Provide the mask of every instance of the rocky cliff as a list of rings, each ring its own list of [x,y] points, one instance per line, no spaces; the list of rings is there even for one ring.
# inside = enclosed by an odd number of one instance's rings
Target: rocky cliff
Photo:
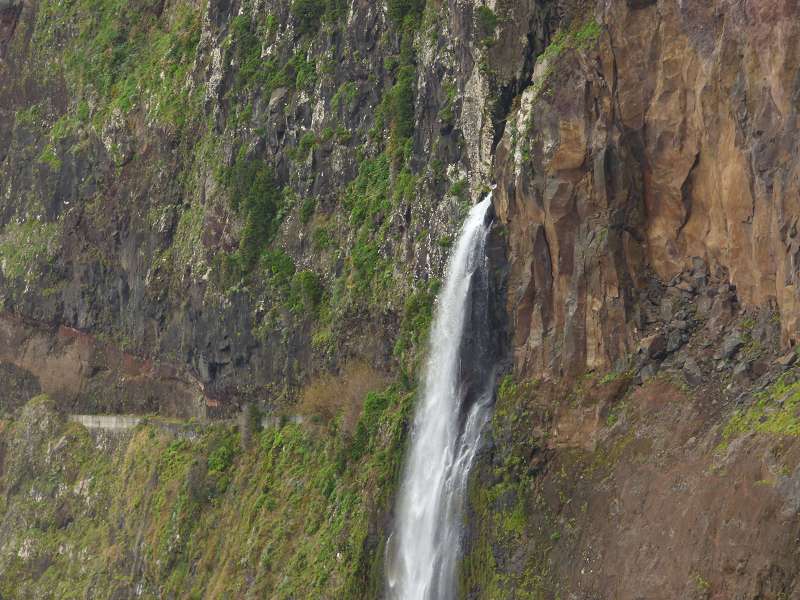
[[[432,304],[455,232],[469,205],[493,186],[496,221],[491,243],[496,328],[508,359],[485,449],[472,480],[461,593],[464,598],[795,598],[800,420],[794,345],[797,335],[800,60],[800,8],[794,0],[685,2],[666,0],[232,0],[0,0],[0,378],[0,596],[9,598],[84,597],[381,597],[383,544]],[[156,414],[131,432],[107,439],[64,419],[64,413]],[[302,413],[301,425],[280,420]]]

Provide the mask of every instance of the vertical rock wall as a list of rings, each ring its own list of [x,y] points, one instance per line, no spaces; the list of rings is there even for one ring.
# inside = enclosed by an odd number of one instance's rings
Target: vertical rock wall
[[[633,348],[646,321],[644,311],[649,281],[667,282],[699,259],[714,273],[725,274],[745,306],[776,306],[780,309],[784,344],[793,343],[798,329],[797,238],[799,164],[797,156],[799,24],[796,2],[732,2],[696,3],[606,1],[586,8],[538,61],[531,86],[523,92],[498,149],[495,166],[499,186],[497,210],[509,227],[512,269],[510,311],[514,315],[516,364],[522,371],[542,374],[610,367]]]

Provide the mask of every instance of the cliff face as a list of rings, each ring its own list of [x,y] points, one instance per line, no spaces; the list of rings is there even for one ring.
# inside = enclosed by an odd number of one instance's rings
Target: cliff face
[[[795,3],[711,3],[701,7],[659,2],[604,2],[594,9],[603,29],[577,23],[538,62],[534,84],[524,91],[498,151],[496,166],[499,189],[496,200],[501,218],[509,223],[512,272],[511,310],[516,316],[515,362],[519,370],[533,374],[608,368],[633,349],[648,321],[646,291],[652,274],[664,283],[701,261],[711,273],[723,273],[745,306],[773,306],[780,310],[784,347],[794,343],[797,329],[796,240],[798,168],[797,153],[797,24]]]
[[[387,0],[34,1],[0,0],[0,384],[0,574],[0,593],[10,597],[93,596],[380,597],[381,557],[419,360],[448,250],[467,207],[494,184],[495,226],[490,247],[499,353],[510,357],[487,444],[473,478],[461,595],[471,598],[794,598],[798,463],[794,341],[798,330],[800,11],[793,0],[686,2],[662,0]],[[62,412],[154,414],[197,419],[190,432],[154,421],[110,445],[63,420]],[[305,416],[304,426],[273,420],[259,433],[259,412]],[[246,549],[214,533],[214,522],[241,533]],[[240,434],[204,423],[240,415]],[[312,496],[315,518],[305,525],[300,492]],[[64,573],[75,574],[73,588],[53,588]]]
[[[531,83],[516,99],[495,157],[497,211],[508,230],[509,266],[508,306],[513,328],[513,375],[501,384],[490,444],[473,483],[471,533],[462,581],[465,597],[672,598],[789,598],[798,593],[795,555],[797,463],[797,392],[794,345],[797,338],[796,238],[798,169],[798,9],[796,3],[727,2],[695,3],[610,1],[570,17],[536,62]]]
[[[500,118],[493,93],[500,88],[512,90],[530,58],[524,33],[533,26],[540,46],[544,44],[542,9],[532,3],[518,8],[522,17],[501,72],[488,74],[481,40],[491,37],[494,25],[479,22],[471,5],[451,1],[426,8],[422,2],[305,2],[146,2],[10,3],[4,10],[0,133],[6,142],[2,151],[3,301],[8,317],[22,321],[15,335],[32,326],[56,341],[59,326],[90,336],[102,355],[109,341],[130,355],[153,362],[146,375],[162,380],[159,368],[177,374],[180,387],[195,390],[181,406],[160,407],[126,395],[127,408],[183,415],[230,414],[249,401],[271,408],[291,401],[309,377],[352,360],[366,360],[390,372],[409,367],[419,333],[402,324],[406,297],[414,296],[428,311],[455,230],[470,202],[489,184],[495,120]],[[73,406],[92,405],[85,392],[94,385],[92,370],[77,362],[80,385],[43,384],[44,391]]]

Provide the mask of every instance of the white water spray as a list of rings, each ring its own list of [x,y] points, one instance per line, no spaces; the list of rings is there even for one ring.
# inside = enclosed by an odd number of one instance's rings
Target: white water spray
[[[398,498],[395,528],[387,546],[387,595],[394,600],[449,600],[455,597],[457,561],[460,555],[463,507],[468,475],[480,442],[481,432],[488,419],[492,396],[492,381],[478,381],[479,392],[468,407],[466,381],[475,377],[476,373],[465,373],[462,361],[462,349],[466,326],[487,328],[486,305],[475,298],[474,288],[486,289],[485,243],[488,232],[487,214],[491,201],[488,197],[470,211],[449,261],[444,288],[438,300],[430,337],[430,347],[424,382],[424,393],[415,415],[410,447]],[[484,316],[469,324],[468,314],[475,306]]]

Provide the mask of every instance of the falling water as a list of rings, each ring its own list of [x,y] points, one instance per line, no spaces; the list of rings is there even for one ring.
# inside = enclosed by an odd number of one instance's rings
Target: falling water
[[[424,381],[424,393],[415,416],[409,452],[399,493],[394,531],[387,545],[387,595],[394,600],[449,600],[455,597],[457,561],[460,555],[462,513],[468,475],[478,448],[483,427],[488,420],[492,397],[493,378],[485,368],[486,339],[488,326],[485,244],[488,231],[487,215],[491,200],[487,197],[470,211],[449,262],[443,291],[439,297],[431,332],[429,356]]]

